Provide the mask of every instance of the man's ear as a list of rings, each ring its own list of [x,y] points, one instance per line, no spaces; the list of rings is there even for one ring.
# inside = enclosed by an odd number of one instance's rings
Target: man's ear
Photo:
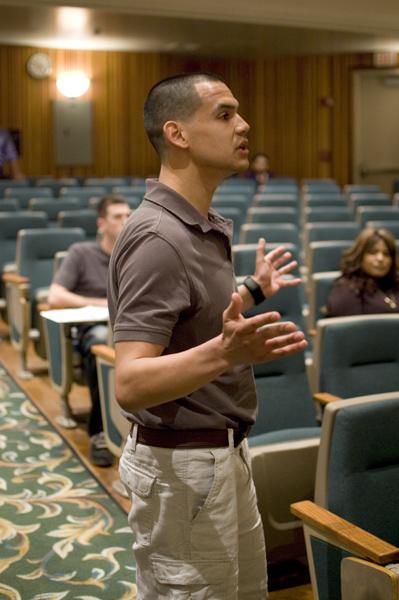
[[[168,121],[164,124],[163,129],[164,135],[167,141],[173,146],[177,146],[182,149],[186,149],[188,145],[184,131],[180,123],[175,121]]]
[[[97,225],[97,229],[101,234],[103,229],[104,228],[105,220],[103,217],[98,217],[96,223]]]

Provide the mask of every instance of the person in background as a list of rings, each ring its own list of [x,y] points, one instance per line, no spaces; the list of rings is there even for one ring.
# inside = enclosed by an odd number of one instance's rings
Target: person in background
[[[335,282],[329,296],[327,303],[327,316],[333,317],[366,314],[399,312],[399,267],[395,239],[391,233],[385,229],[378,229],[366,228],[360,234],[355,241],[353,246],[344,252],[341,266],[342,274]]]
[[[5,177],[3,168],[5,163],[8,163],[10,178],[20,180],[25,179],[25,178],[20,165],[19,156],[16,147],[9,130],[0,128],[0,179]]]
[[[95,306],[107,306],[107,279],[110,256],[117,238],[130,214],[130,208],[126,200],[121,196],[109,195],[101,199],[97,208],[97,221],[99,240],[76,243],[71,246],[66,257],[57,271],[49,290],[48,300],[51,308]],[[90,438],[90,458],[94,465],[106,467],[113,463],[113,457],[106,445],[103,430],[95,357],[91,352],[91,345],[107,343],[108,327],[102,324],[97,324],[78,327],[78,349],[82,355],[84,369],[90,391],[91,407],[88,424],[88,431]]]
[[[270,160],[268,155],[264,153],[256,153],[252,158],[250,165],[249,170],[245,172],[243,176],[246,178],[255,180],[258,185],[262,185],[266,183],[271,178],[272,174],[270,170]]]
[[[133,498],[129,519],[134,535],[138,600],[175,598],[265,600],[267,593],[265,543],[251,472],[247,435],[256,417],[256,393],[251,363],[268,361],[305,349],[306,341],[293,323],[279,322],[280,314],[271,311],[248,319],[241,313],[287,286],[301,281],[282,277],[297,265],[282,246],[265,254],[265,239],[259,240],[254,275],[237,288],[232,265],[232,223],[210,207],[215,189],[227,177],[248,168],[248,125],[238,112],[238,101],[220,77],[206,73],[176,75],[158,83],[149,91],[144,108],[144,124],[148,136],[162,161],[158,180],[148,180],[145,197],[117,241],[110,261],[108,299],[115,344],[116,398],[132,426],[120,463],[120,477]]]

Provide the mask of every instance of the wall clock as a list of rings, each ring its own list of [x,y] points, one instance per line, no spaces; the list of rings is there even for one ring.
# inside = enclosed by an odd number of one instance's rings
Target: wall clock
[[[42,79],[46,78],[51,75],[52,69],[52,63],[49,55],[43,52],[38,52],[31,55],[26,63],[26,67],[28,74],[32,77],[36,79]]]

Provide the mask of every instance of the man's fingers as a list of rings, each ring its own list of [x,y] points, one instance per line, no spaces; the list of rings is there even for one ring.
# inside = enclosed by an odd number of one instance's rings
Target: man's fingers
[[[264,259],[265,255],[266,240],[263,238],[259,238],[257,247],[255,260],[256,266],[262,263]]]
[[[295,342],[271,349],[270,354],[275,358],[279,358],[298,352],[304,351],[308,345],[307,341],[305,339]]]
[[[284,246],[278,246],[278,247],[272,250],[266,254],[264,258],[274,264],[275,264],[277,260],[281,259],[283,255],[288,252]]]
[[[304,341],[306,342],[304,334],[302,331],[296,330],[298,331],[278,335],[278,334],[273,337],[266,339],[265,343],[265,347],[269,350],[279,349],[283,348],[292,344],[300,343]]]
[[[230,304],[225,310],[223,314],[223,320],[225,321],[237,319],[241,315],[243,308],[243,301],[240,294],[235,291],[232,295]]]

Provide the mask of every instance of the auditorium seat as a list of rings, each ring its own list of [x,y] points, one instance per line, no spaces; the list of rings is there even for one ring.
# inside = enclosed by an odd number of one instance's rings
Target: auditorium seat
[[[40,334],[40,321],[37,311],[37,304],[45,300],[53,274],[53,263],[55,252],[68,249],[71,244],[79,241],[83,241],[85,237],[84,232],[81,228],[62,229],[56,228],[48,228],[44,229],[23,229],[18,232],[16,250],[16,268],[15,273],[7,273],[3,276],[6,286],[6,300],[11,343],[19,353],[21,362],[21,369],[17,375],[22,378],[31,378],[32,374],[27,369],[27,353],[30,339],[34,341],[35,350],[40,357],[45,358],[45,347],[43,338]]]
[[[269,561],[297,558],[305,555],[303,535],[299,521],[291,519],[289,507],[294,498],[301,499],[313,499],[315,470],[320,431],[316,421],[315,412],[306,372],[304,354],[298,353],[282,359],[255,366],[255,377],[258,399],[258,413],[257,420],[250,433],[249,442],[253,475],[258,497],[258,504],[264,527]]]
[[[298,228],[296,225],[288,223],[278,223],[268,224],[264,223],[258,224],[250,224],[246,223],[241,226],[240,237],[240,243],[257,243],[260,237],[265,238],[267,242],[284,244],[285,243],[290,243],[299,246],[299,233]]]
[[[58,218],[58,214],[62,211],[64,212],[68,211],[77,210],[79,207],[79,200],[75,198],[64,199],[63,197],[59,198],[42,198],[34,197],[29,202],[28,210],[45,212],[49,220],[50,224],[55,224]]]
[[[399,428],[399,391],[390,393],[361,396],[329,404],[324,411],[317,463],[314,503],[307,501],[293,504],[292,511],[295,516],[303,520],[313,595],[319,600],[398,600],[399,594],[399,460],[398,432]]]
[[[316,336],[314,341],[313,368],[313,389],[319,392],[324,392],[345,398],[365,394],[381,393],[399,390],[399,313],[394,314],[371,314],[365,315],[322,319],[317,322]]]
[[[58,213],[58,225],[63,228],[79,227],[84,230],[87,241],[94,241],[97,236],[97,212],[92,209],[82,209],[78,210],[74,210],[62,211]]]
[[[356,214],[356,218],[359,222],[362,228],[364,227],[368,221],[399,221],[399,207],[387,206],[376,207],[374,206],[362,206],[357,208]]]

